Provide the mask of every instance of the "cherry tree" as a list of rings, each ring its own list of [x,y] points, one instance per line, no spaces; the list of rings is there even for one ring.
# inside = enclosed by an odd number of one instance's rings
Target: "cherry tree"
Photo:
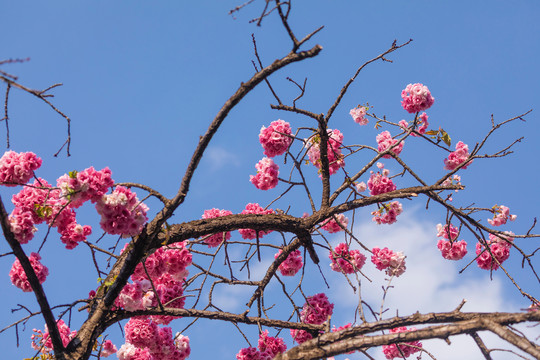
[[[215,115],[193,151],[188,166],[171,197],[143,183],[114,181],[114,168],[67,170],[53,179],[39,174],[47,167],[48,157],[30,152],[6,151],[0,160],[0,184],[14,192],[10,203],[4,195],[0,204],[1,227],[8,247],[1,260],[13,262],[9,276],[14,287],[8,291],[33,292],[38,311],[17,305],[29,313],[0,332],[14,331],[18,339],[28,339],[28,351],[37,359],[84,359],[116,356],[120,359],[185,359],[198,350],[190,346],[189,331],[205,319],[226,323],[246,340],[238,345],[237,359],[319,359],[357,352],[363,358],[374,359],[378,352],[388,359],[418,356],[437,358],[425,345],[428,340],[470,336],[477,346],[477,357],[490,358],[501,351],[515,356],[540,358],[539,340],[516,328],[520,324],[539,324],[540,302],[528,287],[522,285],[505,265],[510,256],[519,258],[535,283],[540,281],[535,268],[535,252],[523,245],[537,241],[536,219],[524,214],[531,227],[524,233],[512,233],[512,222],[518,217],[493,194],[493,204],[477,204],[461,176],[479,163],[509,156],[520,139],[509,139],[494,151],[485,150],[492,137],[525,118],[530,111],[500,121],[492,117],[490,129],[473,143],[461,142],[459,133],[449,134],[441,123],[430,119],[430,109],[437,106],[437,95],[424,83],[403,84],[400,96],[404,120],[378,115],[385,110],[372,107],[367,98],[349,104],[347,96],[361,72],[373,62],[391,62],[397,52],[411,43],[394,41],[381,53],[359,65],[336,93],[329,90],[330,105],[324,112],[302,107],[302,99],[310,93],[306,81],[287,80],[297,93],[288,101],[270,77],[296,63],[304,64],[322,53],[322,45],[312,45],[323,27],[301,35],[289,19],[293,2],[263,2],[253,26],[262,26],[272,19],[280,22],[289,39],[288,52],[269,58],[259,53],[260,45],[253,34],[253,76],[243,80]],[[520,312],[467,312],[465,300],[444,312],[399,314],[385,308],[385,300],[399,284],[399,278],[407,277],[408,255],[397,246],[369,246],[354,221],[366,211],[380,228],[395,226],[414,204],[446,213],[433,231],[433,245],[440,253],[440,261],[462,261],[465,274],[475,266],[495,277],[506,277],[529,306]],[[180,222],[172,217],[182,212],[200,162],[231,111],[258,87],[266,88],[277,118],[262,122],[260,132],[246,135],[259,138],[260,153],[251,174],[246,174],[246,186],[273,193],[273,201],[263,204],[257,199],[224,209],[209,206],[200,217]],[[41,249],[59,239],[68,258],[76,247],[88,247],[99,284],[88,284],[88,297],[65,304],[52,304],[43,284],[56,273]],[[50,98],[58,83],[42,90],[32,89],[10,73],[0,70],[0,78],[5,86],[4,121],[9,139],[10,98],[15,90],[36,96],[67,122],[67,137],[55,156],[71,155],[71,118]],[[413,142],[425,152],[437,153],[441,161],[428,166],[439,169],[439,177],[425,174],[424,166],[415,166],[402,157]],[[245,310],[233,313],[220,308],[218,291],[240,288]],[[344,310],[334,303],[340,288],[326,278],[338,273],[341,283],[355,294],[356,308]],[[380,301],[366,301],[362,291],[371,279],[370,270],[382,273]],[[343,123],[355,122],[360,129],[375,127],[378,135],[359,139],[339,130]],[[503,350],[486,345],[483,331],[500,337],[509,346]],[[91,209],[98,225],[90,226],[80,220],[79,211],[84,207]],[[20,328],[35,317],[41,317],[45,325],[29,334]],[[119,325],[123,331],[123,343],[113,342],[108,334]],[[231,10],[234,15],[257,5],[250,1]],[[302,194],[303,203],[289,201],[292,192]],[[334,322],[337,312],[350,320],[346,323]],[[348,117],[337,116],[337,108],[347,108]],[[1,61],[0,65],[26,62],[18,59]],[[71,314],[78,312],[81,321],[71,321]],[[112,245],[103,245],[107,238]]]

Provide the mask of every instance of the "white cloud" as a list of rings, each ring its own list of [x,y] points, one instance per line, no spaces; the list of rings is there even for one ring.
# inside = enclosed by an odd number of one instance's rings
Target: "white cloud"
[[[393,317],[398,311],[400,315],[414,314],[417,310],[422,313],[452,311],[464,299],[468,300],[461,311],[468,312],[477,311],[481,312],[496,311],[518,311],[522,304],[515,304],[505,297],[504,278],[497,273],[491,281],[488,272],[479,276],[468,268],[462,275],[458,272],[472,259],[469,255],[464,260],[457,262],[444,260],[436,246],[437,242],[435,224],[419,221],[412,215],[402,214],[397,223],[390,226],[380,225],[367,221],[356,224],[355,234],[368,247],[387,247],[396,251],[402,251],[406,256],[407,271],[401,277],[392,279],[391,283],[393,287],[388,291],[383,307],[389,309],[384,318]],[[468,336],[451,337],[452,347],[442,340],[435,340],[424,342],[425,347],[439,360],[461,359],[466,360],[480,359],[482,356],[473,340]],[[369,258],[363,271],[373,282],[362,279],[362,297],[379,313],[383,294],[381,284],[387,284],[384,273],[375,269]],[[331,281],[334,292],[332,298],[337,304],[350,307],[358,305],[358,295],[354,294],[349,285],[341,279],[341,281]],[[490,348],[512,348],[506,343],[491,333],[482,333],[482,338]],[[497,352],[492,354],[494,359],[503,360],[517,357],[509,353]],[[524,329],[533,338],[539,336],[540,331],[538,327]],[[376,359],[385,359],[379,348],[372,352]],[[469,244],[469,251],[474,251],[473,245]],[[329,276],[334,280],[341,274]],[[333,245],[343,240],[341,236]],[[350,359],[360,358],[354,355]],[[423,358],[430,358],[424,354]]]
[[[221,147],[214,146],[207,148],[204,158],[209,164],[210,168],[214,171],[222,168],[225,166],[231,166],[238,167],[241,163],[237,155]]]

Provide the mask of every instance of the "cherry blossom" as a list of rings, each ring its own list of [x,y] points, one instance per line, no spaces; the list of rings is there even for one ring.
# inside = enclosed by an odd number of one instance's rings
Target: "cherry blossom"
[[[467,244],[465,240],[456,241],[442,240],[442,239],[438,241],[437,246],[441,253],[444,258],[450,260],[459,260],[463,258],[467,253]]]
[[[0,159],[0,184],[5,186],[12,187],[26,184],[34,175],[34,171],[40,167],[42,163],[42,159],[38,157],[33,152],[24,152],[18,153],[14,151],[7,151]]]
[[[334,304],[330,303],[327,297],[324,293],[320,293],[307,298],[307,301],[304,305],[300,315],[302,322],[310,324],[320,324],[324,323],[327,319],[333,312]]]
[[[393,139],[389,131],[384,131],[376,136],[376,140],[378,145],[378,151],[381,153],[391,148],[391,152],[393,152],[397,157],[403,149],[404,141],[399,142],[399,145],[393,146],[398,143],[398,139]],[[383,156],[383,158],[391,158],[391,155],[388,154]]]
[[[20,263],[19,259],[16,259],[13,264],[9,274],[11,281],[15,286],[19,288],[25,292],[31,292],[32,288],[29,282],[26,274]],[[42,264],[39,260],[41,260],[41,256],[37,253],[32,252],[28,259],[37,277],[40,284],[44,282],[49,273],[48,268]]]
[[[47,325],[45,325],[45,330],[42,332],[41,330],[33,329],[34,334],[31,336],[32,342],[32,347],[37,350],[43,353],[49,353],[53,350],[52,341],[49,335]],[[69,327],[65,323],[62,319],[56,320],[58,331],[59,331],[63,346],[67,346],[70,341],[76,336],[77,332],[75,331],[71,331]]]
[[[344,230],[342,229],[347,227],[349,219],[343,214],[338,214],[334,216],[337,218],[337,222],[333,217],[324,222],[321,227],[323,229],[330,233],[336,233]]]
[[[510,215],[509,210],[509,208],[503,205],[495,205],[493,208],[493,219],[488,219],[487,222],[493,226],[498,226],[506,224],[506,223],[509,218],[512,222],[513,221],[518,217],[515,215]]]
[[[273,214],[275,210],[269,209],[265,210],[257,203],[250,203],[246,205],[245,211],[244,209],[240,214]],[[272,232],[271,230],[267,231],[260,231],[256,232],[255,230],[251,229],[238,229],[239,232],[243,239],[256,239],[258,235],[259,239],[260,238],[269,233]]]
[[[443,237],[444,239],[451,240],[456,240],[459,235],[459,229],[451,224],[445,224],[444,226],[441,224],[437,224],[436,229],[437,227],[437,237]]]
[[[371,256],[371,260],[378,270],[384,270],[388,276],[394,276],[398,277],[404,273],[406,269],[405,261],[405,257],[402,252],[395,252],[391,250],[386,247],[382,249],[376,247],[372,249],[373,256]]]
[[[259,136],[259,140],[264,150],[264,154],[269,157],[281,155],[286,152],[293,140],[291,136],[292,131],[289,123],[282,120],[278,120],[272,122],[268,128],[262,126]]]
[[[429,90],[425,85],[419,83],[407,85],[405,89],[401,91],[401,96],[403,100],[401,102],[402,106],[407,112],[411,113],[415,113],[421,111],[426,110],[432,106],[434,102],[434,99]]]
[[[106,194],[110,187],[114,186],[114,182],[111,177],[111,170],[107,167],[97,172],[92,166],[80,172],[74,171],[64,175],[57,179],[57,185],[62,191],[62,196],[66,198],[69,202],[69,206],[73,208],[78,208],[85,202],[89,200],[94,203],[100,200],[102,196]]]
[[[260,352],[266,352],[270,354],[273,359],[278,353],[283,353],[288,349],[284,342],[284,339],[280,338],[272,337],[268,336],[268,330],[264,330],[259,336],[258,344],[258,348]]]
[[[360,125],[365,125],[370,121],[365,117],[367,112],[368,108],[367,106],[359,106],[350,110],[350,114],[352,117],[354,121]]]
[[[329,257],[332,262],[330,266],[334,271],[338,272],[342,272],[346,274],[351,274],[361,269],[365,263],[366,259],[365,255],[361,254],[359,250],[349,250],[348,245],[344,243],[340,243],[334,250],[329,252]]]
[[[148,219],[146,214],[149,209],[144,203],[140,202],[135,193],[129,189],[122,186],[117,186],[111,194],[102,196],[96,203],[95,207],[97,211],[101,216],[100,226],[106,232],[113,235],[120,235],[124,238],[136,236],[141,232],[144,225]]]
[[[385,355],[386,359],[390,359],[408,357],[416,352],[421,351],[422,343],[418,341],[414,341],[410,342],[396,344],[384,345],[382,346],[384,355]],[[414,331],[417,329],[413,327],[409,329],[405,327],[398,327],[390,330],[390,334],[405,332]]]
[[[254,184],[257,189],[263,190],[267,190],[272,189],[276,187],[278,183],[279,167],[272,159],[265,157],[258,162],[255,166],[257,170],[257,175],[250,175],[250,180],[252,184]]]
[[[497,270],[501,264],[509,258],[513,240],[513,233],[505,231],[506,235],[499,235],[489,234],[489,240],[486,242],[489,247],[489,252],[482,243],[478,242],[476,245],[476,254],[477,256],[476,261],[479,268],[486,270]]]
[[[328,129],[327,154],[329,165],[329,174],[331,175],[336,173],[339,169],[345,165],[344,158],[340,148],[343,143],[343,134],[339,130],[335,129],[334,130]],[[309,148],[308,153],[309,157],[309,161],[320,170],[322,165],[320,157],[320,137],[317,135],[311,138],[309,142]]]
[[[381,204],[380,208],[370,213],[375,216],[371,219],[378,224],[391,224],[397,222],[397,216],[401,214],[403,210],[401,205],[398,201],[394,201],[388,204]]]
[[[453,170],[466,161],[469,156],[469,151],[467,145],[460,141],[456,145],[456,150],[450,153],[447,159],[444,159],[444,169],[449,170]],[[466,169],[472,162],[471,159],[466,165],[462,166],[462,169]]]
[[[216,247],[225,241],[231,238],[230,232],[224,232],[206,236],[203,241],[210,247]],[[205,210],[203,214],[202,219],[207,219],[220,217],[230,215],[232,215],[232,212],[228,210],[222,210],[215,208],[209,210]]]
[[[371,195],[377,195],[396,190],[396,186],[390,178],[388,178],[388,169],[384,169],[382,175],[380,172],[374,173],[373,170],[367,184]]]
[[[301,254],[299,250],[293,250],[288,256],[279,266],[278,269],[283,276],[294,276],[302,268],[303,264]],[[278,253],[274,254],[276,259],[282,252],[281,248]]]

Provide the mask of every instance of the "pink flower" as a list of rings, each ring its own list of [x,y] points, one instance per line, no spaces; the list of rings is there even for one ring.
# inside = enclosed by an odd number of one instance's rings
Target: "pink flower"
[[[284,261],[279,265],[278,269],[283,276],[294,276],[302,268],[303,264],[301,254],[299,250],[293,250],[288,256],[285,261]],[[276,259],[282,252],[281,248],[277,254],[274,255]]]
[[[45,353],[51,352],[53,348],[48,329],[45,324],[45,331],[43,332],[40,330],[32,329],[36,334],[32,334],[32,346],[35,350],[39,350],[40,352]],[[64,321],[60,319],[56,323],[59,331],[63,346],[67,346],[71,340],[76,336],[77,332],[75,331],[71,331]]]
[[[117,352],[118,351],[116,347],[112,342],[111,340],[106,340],[103,344],[102,349],[101,347],[100,357],[107,357]]]
[[[467,145],[460,141],[456,145],[456,150],[450,153],[447,159],[444,159],[444,168],[447,170],[453,170],[466,161],[469,155],[469,151]],[[471,159],[467,164],[462,167],[462,169],[466,169],[473,161]]]
[[[94,203],[100,200],[102,196],[106,194],[109,188],[113,186],[114,182],[111,177],[111,170],[107,167],[97,172],[92,166],[80,172],[74,171],[64,175],[57,180],[57,185],[62,191],[62,196],[66,198],[69,202],[69,206],[73,208],[78,208],[85,202],[90,200]]]
[[[441,224],[437,224],[437,237],[443,237],[444,239],[451,240],[456,240],[459,235],[459,231],[457,227],[456,227],[451,224],[445,224],[444,226]]]
[[[479,242],[476,245],[477,263],[479,268],[486,270],[497,270],[501,264],[509,258],[513,240],[513,233],[509,232],[505,232],[508,236],[489,234],[489,239],[487,242],[490,251],[487,250],[484,245]]]
[[[9,220],[11,229],[16,239],[19,243],[24,244],[28,243],[34,236],[34,234],[37,230],[34,224],[32,212],[24,210],[18,207],[16,207],[9,216]]]
[[[344,230],[342,229],[347,227],[349,219],[342,214],[338,214],[334,216],[337,218],[337,222],[333,217],[323,223],[321,227],[323,229],[330,233],[336,233]]]
[[[31,286],[28,280],[27,276],[22,267],[18,259],[16,259],[9,273],[12,284],[21,289],[25,292],[31,292],[32,290]],[[31,253],[30,257],[28,258],[40,284],[44,282],[49,273],[49,269],[40,263],[41,256],[36,253]]]
[[[367,184],[371,195],[377,195],[389,192],[396,190],[396,186],[390,178],[389,179],[386,175],[382,175],[378,172],[374,174],[373,170]]]
[[[365,182],[361,182],[355,185],[357,192],[362,192],[366,190],[367,188],[367,184],[366,186]]]
[[[264,150],[264,154],[269,157],[273,157],[285,153],[294,139],[290,136],[292,132],[289,123],[282,120],[278,120],[272,122],[268,128],[262,127],[259,136],[259,140]]]
[[[354,121],[360,125],[365,125],[368,123],[368,119],[365,118],[366,112],[367,114],[368,107],[364,106],[359,106],[359,107],[351,109],[350,111],[350,115],[351,115]]]
[[[273,359],[278,353],[283,353],[288,349],[284,342],[283,338],[277,338],[268,336],[268,330],[266,330],[259,335],[258,346],[259,352],[266,352],[270,354]]]
[[[207,236],[204,238],[204,242],[210,247],[215,247],[219,245],[223,242],[231,238],[230,232],[223,232]],[[233,213],[228,210],[221,210],[214,208],[209,210],[205,210],[202,219],[207,219],[220,217],[230,215]]]
[[[430,92],[428,88],[422,84],[416,82],[416,84],[408,84],[401,94],[402,99],[403,99],[401,103],[403,108],[409,113],[413,113],[421,111],[426,110],[432,106],[434,102],[434,99]]]
[[[461,177],[459,175],[455,174],[451,177],[450,177],[443,181],[442,186],[458,185],[462,185],[460,181],[461,181]],[[458,192],[460,190],[455,190],[455,192]]]
[[[42,160],[33,153],[31,152],[25,152],[17,153],[13,151],[7,151],[0,159],[0,184],[10,187],[26,184],[34,175],[34,171],[38,169],[42,164]]]
[[[348,250],[348,246],[344,243],[340,243],[334,250],[329,252],[329,257],[332,263],[330,265],[332,269],[337,272],[342,272],[346,274],[351,274],[361,269],[365,263],[366,257],[357,250]]]
[[[401,205],[398,201],[394,201],[386,205],[383,203],[379,209],[370,213],[375,216],[371,219],[378,224],[394,224],[397,220],[397,216],[401,214],[403,210]]]
[[[422,343],[418,341],[413,341],[411,342],[401,343],[397,344],[385,345],[382,346],[383,352],[386,358],[386,359],[403,358],[403,356],[408,357],[414,353],[421,351]],[[415,331],[416,328],[407,329],[406,327],[398,327],[390,330],[390,334],[404,332]]]
[[[499,226],[505,224],[509,218],[512,222],[513,221],[518,217],[515,215],[510,215],[509,210],[509,208],[503,205],[497,206],[499,205],[495,205],[493,208],[493,219],[488,219],[487,222],[493,226]]]
[[[337,129],[333,130],[329,129],[327,131],[329,138],[327,144],[327,156],[329,164],[329,174],[331,175],[336,173],[339,169],[345,165],[344,158],[340,148],[343,143],[343,134]],[[309,142],[309,148],[308,153],[310,162],[320,170],[322,165],[320,157],[320,137],[317,135],[311,138]]]
[[[376,247],[372,249],[373,256],[372,254],[371,260],[378,270],[384,270],[388,276],[394,276],[398,277],[404,273],[406,269],[405,262],[405,256],[400,252],[394,252],[386,247],[382,249]]]
[[[159,327],[147,317],[138,317],[136,318],[131,318],[125,326],[124,329],[126,341],[138,348],[148,348],[152,352],[157,350],[158,343],[155,341],[159,336]]]
[[[178,358],[173,360],[184,360],[190,355],[191,351],[190,346],[190,342],[189,337],[182,335],[178,332],[175,336],[174,341],[176,348],[178,351]]]
[[[237,360],[271,360],[272,358],[268,353],[262,352],[253,347],[248,347],[250,348],[244,348],[240,350],[236,357]]]
[[[51,185],[45,180],[41,178],[37,178],[31,186],[25,187],[18,193],[12,196],[12,203],[23,211],[31,213],[34,224],[39,224],[45,222],[49,223],[52,222],[60,210],[64,207],[65,203],[60,197],[61,195],[61,191],[57,189],[53,189]]]
[[[125,343],[117,352],[117,356],[119,360],[158,360],[150,352],[149,348],[141,348],[137,347],[129,343]]]
[[[257,189],[264,190],[268,190],[276,187],[278,183],[279,167],[272,159],[265,157],[258,162],[255,166],[257,170],[256,176],[250,175],[250,181],[254,184]]]
[[[334,304],[330,303],[327,297],[324,293],[320,293],[307,298],[307,301],[304,305],[300,315],[302,322],[310,324],[316,324],[318,325],[323,323],[332,315],[333,311]]]
[[[298,342],[296,343],[301,344],[313,338],[312,335],[308,332],[304,330],[291,329],[290,332],[293,339],[293,341]]]
[[[273,214],[274,210],[271,209],[265,210],[257,203],[250,203],[246,205],[245,211],[244,209],[240,214]],[[243,239],[256,239],[257,235],[256,231],[252,229],[238,229],[239,232]],[[271,230],[267,231],[258,231],[258,237],[260,238],[267,234],[271,233]]]
[[[393,146],[398,143],[398,139],[393,139],[389,131],[384,131],[376,136],[376,140],[378,144],[378,151],[381,153],[391,148],[391,152],[393,152],[397,157],[401,152],[404,145],[404,141],[400,142],[398,146]],[[388,154],[383,156],[383,158],[391,158],[391,155]]]
[[[438,241],[437,247],[441,251],[443,258],[450,260],[459,260],[463,258],[467,253],[467,244],[465,240],[457,241],[452,242],[448,240],[442,240],[442,239]]]
[[[117,186],[111,194],[102,196],[100,200],[97,201],[95,206],[97,211],[101,216],[100,226],[106,232],[113,235],[120,235],[124,238],[138,236],[141,232],[144,225],[148,219],[146,215],[149,209],[144,203],[140,202],[135,193],[129,189],[122,186]]]

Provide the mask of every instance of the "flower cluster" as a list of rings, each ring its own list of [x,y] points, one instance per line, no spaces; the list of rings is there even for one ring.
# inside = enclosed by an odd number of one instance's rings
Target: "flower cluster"
[[[186,247],[184,242],[181,242],[159,248],[152,254],[147,257],[143,264],[139,263],[136,268],[131,277],[134,283],[129,283],[125,285],[115,302],[115,305],[128,311],[142,310],[148,308],[158,306],[157,298],[165,306],[173,308],[183,308],[185,304],[185,299],[183,295],[183,286],[185,279],[189,273],[187,268],[192,262],[192,255]],[[161,315],[154,315],[150,317],[155,323],[164,324],[168,324],[176,317]]]
[[[273,214],[275,210],[269,209],[265,210],[257,203],[250,203],[246,205],[246,209],[242,211],[241,214]],[[256,232],[255,230],[251,229],[238,229],[239,232],[243,239],[256,239],[258,235],[259,239],[260,238],[267,234],[268,234],[272,231],[260,231]]]
[[[344,243],[340,243],[334,250],[329,252],[329,257],[332,263],[330,265],[332,270],[338,272],[342,272],[346,274],[351,274],[361,269],[365,263],[366,259],[365,255],[361,254],[359,250],[349,250],[348,245]]]
[[[294,276],[302,268],[303,264],[302,258],[300,250],[293,250],[288,256],[279,266],[278,269],[283,276]],[[278,253],[275,254],[275,260],[282,252],[281,248]]]
[[[304,305],[300,315],[301,321],[304,323],[319,325],[327,321],[328,317],[332,315],[334,304],[330,303],[327,297],[324,293],[320,293],[307,298],[307,302]],[[290,332],[293,340],[300,344],[308,340],[312,339],[312,335],[304,330],[291,329]]]
[[[378,151],[381,153],[389,149],[397,156],[403,151],[404,141],[401,141],[397,146],[398,141],[397,139],[393,139],[389,131],[384,131],[376,136],[376,140],[378,145]],[[383,158],[391,158],[391,155],[388,154],[383,156]]]
[[[414,113],[425,110],[431,107],[434,102],[434,98],[431,94],[429,90],[425,85],[419,83],[406,85],[406,89],[402,90],[401,96],[403,100],[401,102],[402,106],[406,111],[410,113]]]
[[[122,186],[117,186],[111,194],[102,196],[100,200],[96,202],[96,210],[101,216],[100,226],[106,232],[113,235],[120,235],[124,238],[136,236],[141,232],[144,225],[148,219],[146,214],[149,209],[144,203],[140,202],[135,193],[129,189]]]
[[[489,234],[489,240],[486,242],[489,247],[489,252],[482,243],[478,242],[476,245],[476,252],[477,256],[476,261],[479,268],[486,270],[497,270],[501,264],[509,258],[513,240],[513,233],[509,232],[505,232],[506,236]]]
[[[281,155],[286,152],[293,140],[291,135],[292,131],[289,123],[282,120],[278,120],[272,122],[268,128],[262,126],[259,136],[259,140],[264,150],[264,154],[269,157]]]
[[[42,163],[42,159],[38,157],[32,152],[24,152],[18,153],[14,151],[7,151],[0,159],[0,184],[11,187],[26,184],[34,175],[34,171],[40,167]]]
[[[118,351],[116,347],[112,342],[111,340],[105,340],[107,341],[103,342],[100,353],[99,352],[99,357],[108,357],[113,354],[114,354]]]
[[[372,249],[372,253],[371,260],[378,270],[384,270],[388,276],[394,276],[398,277],[404,273],[406,269],[405,261],[405,257],[403,253],[399,252],[395,252],[391,250],[386,247],[382,249],[376,247]]]
[[[32,290],[31,286],[29,282],[26,274],[20,263],[19,259],[16,259],[13,264],[9,274],[12,284],[19,288],[25,292],[31,292]],[[40,262],[41,256],[37,253],[32,252],[28,259],[37,277],[40,284],[44,282],[49,273],[49,269]]]
[[[367,106],[359,106],[350,110],[350,114],[355,122],[359,124],[360,125],[365,125],[368,123],[368,119],[365,117],[367,112],[368,108]]]
[[[223,233],[218,233],[206,236],[203,241],[210,247],[215,247],[219,245],[223,242],[231,238],[230,232],[221,232]],[[211,208],[213,209],[205,210],[202,216],[202,219],[207,219],[220,217],[230,215],[232,215],[232,212],[228,210],[222,210],[215,208]]]
[[[412,133],[411,131],[411,136],[416,137],[425,134],[429,125],[428,119],[428,115],[424,112],[418,116],[416,127]],[[403,130],[407,131],[409,126],[408,122],[404,120],[400,120],[398,124]]]
[[[32,344],[32,348],[44,354],[52,353],[53,349],[52,340],[51,340],[47,326],[46,324],[44,332],[40,330],[33,329],[34,334],[31,336]],[[67,346],[70,341],[76,336],[77,332],[75,331],[71,331],[70,329],[64,321],[60,319],[56,323],[59,331],[63,346]]]
[[[459,235],[459,229],[451,224],[445,224],[444,226],[441,224],[437,224],[436,229],[437,227],[437,237],[443,237],[444,239],[451,240],[456,240]]]
[[[343,134],[339,130],[335,129],[334,130],[328,129],[327,131],[328,135],[327,148],[327,155],[329,166],[329,174],[331,175],[336,173],[339,169],[345,165],[344,158],[340,148],[343,143]],[[319,169],[321,169],[322,165],[320,157],[320,136],[316,135],[311,138],[309,142],[309,148],[308,153],[310,162]]]
[[[263,190],[268,190],[276,187],[278,183],[279,167],[272,159],[265,157],[258,162],[255,166],[257,170],[257,175],[250,175],[250,180],[253,185],[258,189]]]
[[[509,208],[503,205],[497,206],[499,205],[495,205],[493,208],[493,219],[488,219],[487,222],[493,226],[498,226],[502,225],[506,223],[508,219],[512,221],[514,221],[517,217],[517,215],[511,215],[509,212]]]
[[[418,341],[413,341],[413,342],[385,345],[382,346],[383,352],[386,358],[390,360],[390,359],[408,357],[414,353],[421,351],[422,343]],[[414,331],[417,329],[413,327],[409,329],[405,327],[398,327],[390,330],[390,334],[405,332]]]
[[[131,318],[124,327],[126,343],[118,350],[117,355],[119,360],[184,360],[190,355],[189,338],[178,334],[173,339],[171,327],[165,327],[161,328],[149,318],[144,317]]]
[[[371,219],[378,224],[394,224],[397,220],[397,216],[401,214],[403,210],[401,205],[398,201],[394,201],[386,205],[383,203],[379,209],[370,213],[375,216]]]
[[[330,233],[336,233],[341,231],[348,226],[348,218],[344,216],[346,215],[340,214],[334,216],[322,224],[321,228]],[[337,218],[337,222],[336,220],[335,218]]]
[[[453,170],[466,161],[469,156],[469,152],[468,145],[464,144],[463,142],[459,141],[456,145],[456,150],[450,153],[447,159],[444,159],[444,168],[447,170]],[[472,162],[472,160],[462,167],[462,169],[466,169]]]
[[[57,185],[62,191],[62,196],[68,200],[71,208],[78,208],[85,202],[89,200],[93,203],[95,203],[100,200],[102,196],[106,194],[109,188],[113,186],[114,182],[111,177],[111,170],[107,167],[97,172],[93,167],[91,167],[79,172],[73,171],[57,179]]]
[[[245,348],[240,350],[236,357],[237,360],[270,360],[274,358],[277,354],[284,353],[287,348],[282,338],[276,338],[268,336],[268,330],[266,330],[260,334],[258,342],[258,349],[253,347]]]
[[[458,185],[462,185],[461,182],[461,178],[459,175],[455,174],[454,175],[450,177],[443,181],[441,185],[444,186]],[[457,192],[460,190],[454,190]]]
[[[440,250],[443,257],[448,260],[459,260],[463,258],[467,253],[467,244],[465,240],[455,241],[444,240],[440,239],[437,244],[438,249]]]
[[[375,173],[371,170],[371,175],[368,181],[367,186],[369,189],[371,195],[377,195],[389,192],[396,190],[396,186],[390,178],[388,178],[389,173],[389,169],[383,169],[382,174],[379,172]],[[381,169],[384,165],[379,163]]]

